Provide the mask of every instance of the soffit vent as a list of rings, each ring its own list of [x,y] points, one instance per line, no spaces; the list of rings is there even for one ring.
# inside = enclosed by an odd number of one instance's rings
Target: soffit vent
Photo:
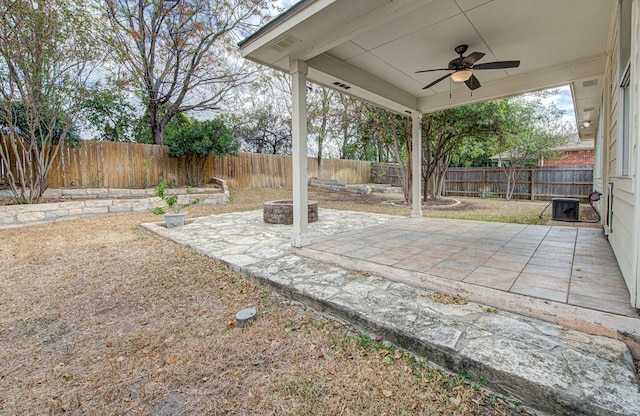
[[[598,85],[598,81],[597,79],[593,79],[591,80],[583,81],[582,86],[584,87],[582,88],[592,87]]]
[[[338,81],[336,82],[334,82],[333,85],[337,86],[346,90],[350,89],[351,87],[345,84]]]
[[[283,52],[297,44],[302,43],[302,41],[290,35],[287,35],[282,38],[277,40],[271,45],[270,44],[270,48],[278,52]]]
[[[595,107],[586,107],[588,108],[584,108],[583,111],[583,112],[588,113],[586,112],[591,112],[595,110]]]

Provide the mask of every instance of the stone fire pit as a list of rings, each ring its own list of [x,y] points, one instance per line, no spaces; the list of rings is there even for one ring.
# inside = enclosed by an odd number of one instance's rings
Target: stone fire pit
[[[276,224],[293,224],[293,200],[276,200],[274,201],[268,201],[263,203],[263,218],[265,223]],[[308,223],[316,222],[318,219],[318,205],[317,201],[308,201]]]

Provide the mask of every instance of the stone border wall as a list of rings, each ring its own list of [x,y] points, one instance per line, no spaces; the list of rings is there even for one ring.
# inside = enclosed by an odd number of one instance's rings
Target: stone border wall
[[[263,203],[263,222],[271,224],[285,224],[289,225],[293,224],[293,200],[275,200],[273,201],[267,201]],[[309,200],[307,213],[308,217],[308,223],[318,222],[318,202],[316,201]]]
[[[386,184],[345,184],[337,180],[320,178],[311,178],[310,182],[310,186],[312,186],[327,190],[356,193],[365,195],[373,192],[378,193],[402,193],[402,188],[393,186]]]
[[[47,223],[69,218],[75,218],[87,216],[142,212],[150,211],[157,207],[166,207],[165,202],[155,196],[135,198],[135,196],[154,195],[154,189],[66,189],[64,190],[52,190],[45,199],[78,199],[69,201],[0,206],[0,229]],[[190,194],[186,194],[186,188],[167,189],[167,194],[179,194],[179,204],[187,203],[194,199],[200,199],[200,204],[224,204],[229,202],[229,191],[225,181],[217,180],[224,192],[211,193],[208,188],[192,188]]]

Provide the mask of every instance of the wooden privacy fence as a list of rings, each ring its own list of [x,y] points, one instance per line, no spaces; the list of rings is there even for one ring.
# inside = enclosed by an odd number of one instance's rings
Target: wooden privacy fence
[[[50,172],[50,188],[141,188],[154,187],[164,178],[173,186],[183,186],[188,184],[187,164],[185,159],[169,157],[169,149],[165,146],[97,141],[82,141],[78,148],[65,148],[60,156],[61,164],[60,169]],[[272,187],[292,187],[292,162],[290,156],[263,154],[240,153],[236,156],[216,157],[207,157],[204,161],[202,175],[204,182],[213,177],[225,179],[230,187],[241,188]],[[370,173],[370,162],[328,159],[322,159],[320,172],[316,158],[308,158],[308,177],[322,177],[336,179],[345,183],[364,183],[369,181]],[[11,167],[0,163],[0,182],[5,181],[4,172]]]
[[[517,179],[513,197],[519,199],[546,200],[557,197],[586,198],[593,189],[593,171],[591,167],[535,167],[533,168],[524,168]],[[507,183],[505,174],[502,168],[449,168],[445,175],[445,195],[454,196],[485,197],[504,197]],[[395,185],[401,185],[401,178],[397,164],[375,163],[372,166],[372,181],[378,183],[387,183]]]

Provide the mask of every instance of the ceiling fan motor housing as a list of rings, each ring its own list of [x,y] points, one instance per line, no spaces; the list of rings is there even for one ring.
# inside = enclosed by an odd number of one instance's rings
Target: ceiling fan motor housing
[[[456,46],[454,50],[455,50],[455,52],[462,56],[466,51],[468,49],[468,45],[458,45],[460,46]]]

